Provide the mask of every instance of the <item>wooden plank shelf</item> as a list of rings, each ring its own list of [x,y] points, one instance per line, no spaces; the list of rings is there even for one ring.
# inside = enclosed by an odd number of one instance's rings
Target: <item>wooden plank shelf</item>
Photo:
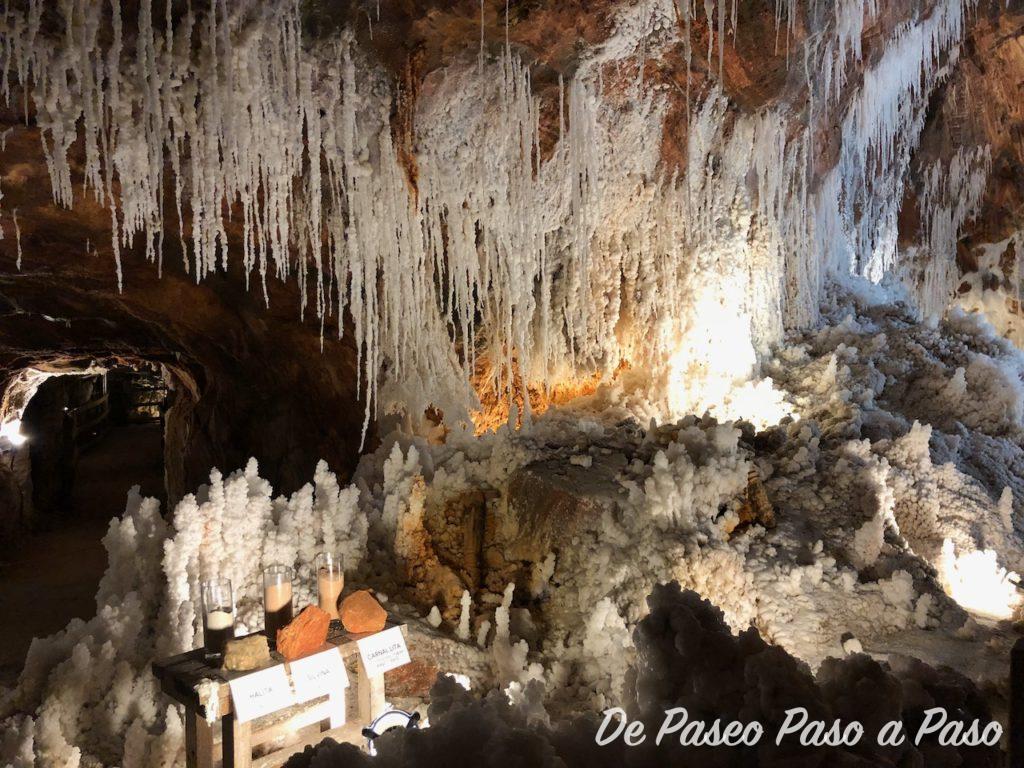
[[[349,634],[334,621],[326,642],[317,652],[338,648],[344,660],[350,683],[341,702],[334,702],[326,696],[289,707],[250,722],[238,723],[232,708],[230,681],[257,671],[232,672],[207,664],[202,648],[152,663],[152,669],[164,693],[185,708],[187,768],[271,768],[282,765],[290,755],[326,738],[363,745],[362,729],[384,710],[385,698],[383,675],[368,676],[359,655],[357,642],[369,634]],[[209,717],[197,688],[205,681],[216,686],[217,710],[214,717]],[[384,630],[398,627],[406,635],[405,625],[389,621]],[[289,665],[275,652],[273,664]],[[345,724],[331,728],[331,721],[345,720]],[[336,711],[340,705],[345,712]]]

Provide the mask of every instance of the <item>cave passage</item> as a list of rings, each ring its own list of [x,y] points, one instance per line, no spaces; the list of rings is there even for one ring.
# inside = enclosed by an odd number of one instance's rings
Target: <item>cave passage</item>
[[[139,485],[141,493],[159,499],[163,507],[166,500],[163,452],[163,416],[168,392],[158,372],[144,367],[115,369],[99,374],[53,376],[41,385],[25,409],[20,430],[28,442],[31,461],[32,533],[0,554],[0,615],[8,618],[5,642],[0,650],[0,681],[12,682],[23,663],[32,638],[57,631],[73,618],[89,619],[95,612],[95,592],[108,561],[102,542],[112,516],[122,513],[130,487]]]
[[[0,11],[0,622],[0,768],[358,768],[682,766],[1024,766],[1024,421],[1024,0],[487,0],[326,2],[322,0],[13,0]]]

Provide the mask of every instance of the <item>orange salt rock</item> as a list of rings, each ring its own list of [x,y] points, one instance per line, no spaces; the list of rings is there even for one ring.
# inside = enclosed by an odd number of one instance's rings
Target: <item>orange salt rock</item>
[[[326,642],[331,617],[317,606],[311,605],[305,608],[292,622],[277,632],[277,650],[287,660],[292,660],[316,651]]]
[[[345,630],[354,634],[380,631],[384,628],[388,614],[368,590],[361,590],[351,594],[344,599],[339,610],[340,617]]]

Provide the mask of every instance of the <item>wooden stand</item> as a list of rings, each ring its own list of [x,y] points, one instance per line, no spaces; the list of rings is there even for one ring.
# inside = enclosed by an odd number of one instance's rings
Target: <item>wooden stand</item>
[[[280,766],[293,754],[328,738],[364,746],[361,730],[382,712],[385,704],[384,676],[368,676],[358,653],[357,641],[366,635],[351,635],[336,628],[321,650],[338,647],[346,664],[350,682],[344,699],[319,698],[246,723],[238,723],[232,709],[229,681],[252,672],[229,672],[206,664],[202,648],[154,663],[152,668],[161,685],[161,690],[185,708],[186,768],[272,768]],[[196,688],[204,679],[216,686],[218,709],[215,718],[209,718]],[[400,626],[404,635],[406,626],[389,623],[384,629]]]

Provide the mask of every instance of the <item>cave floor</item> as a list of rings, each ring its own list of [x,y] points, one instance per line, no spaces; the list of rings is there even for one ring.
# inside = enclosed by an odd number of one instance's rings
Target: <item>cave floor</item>
[[[4,629],[4,643],[0,645],[0,685],[14,684],[20,672],[33,637],[44,637],[64,628],[72,618],[90,619],[95,613],[95,595],[99,581],[107,566],[107,557],[102,542],[111,518],[123,512],[127,494],[132,485],[140,484],[143,495],[156,496],[164,504],[161,428],[158,423],[115,427],[80,457],[71,496],[62,516],[46,525],[46,529],[28,536],[0,562],[0,624]]]

